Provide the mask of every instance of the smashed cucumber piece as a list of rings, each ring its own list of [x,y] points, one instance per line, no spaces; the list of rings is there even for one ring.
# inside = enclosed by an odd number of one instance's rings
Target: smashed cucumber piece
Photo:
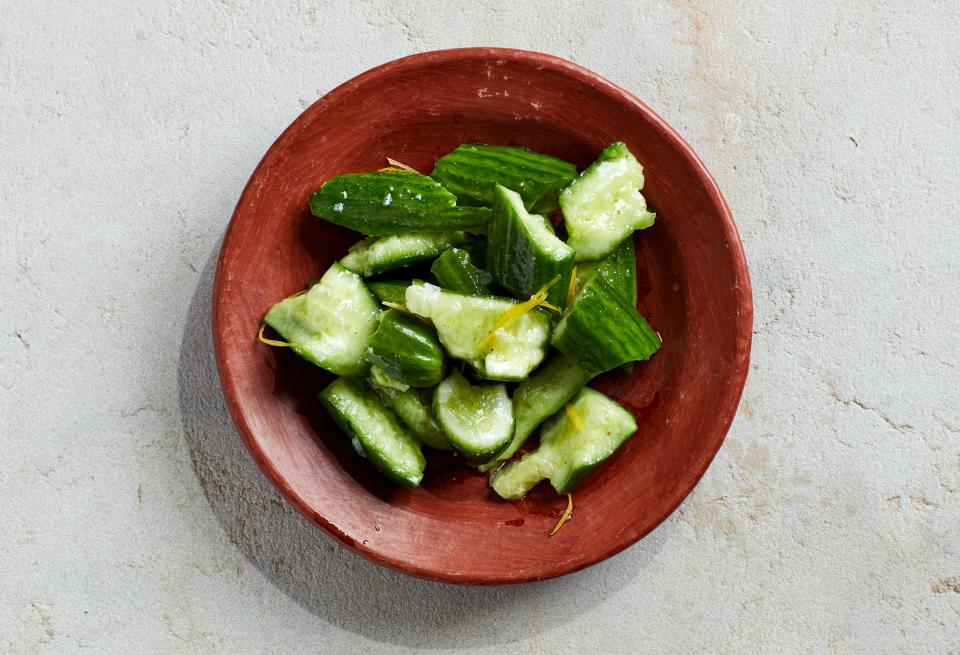
[[[389,309],[381,315],[379,325],[374,333],[369,337],[367,359],[383,373],[405,385],[416,387],[428,387],[436,385],[443,379],[446,359],[434,329],[418,319],[396,309]]]
[[[415,389],[399,390],[374,384],[374,388],[384,404],[394,412],[397,416],[420,441],[424,445],[437,450],[449,450],[450,446],[435,420],[432,414],[431,405],[433,390],[423,389]]]
[[[371,276],[433,259],[449,248],[464,243],[467,237],[464,232],[413,233],[384,237],[372,237],[361,241],[350,247],[348,254],[340,262],[344,267],[365,277]]]
[[[405,296],[406,290],[412,282],[409,280],[401,281],[381,281],[367,282],[366,284],[369,290],[382,302],[386,302],[401,305],[405,302]]]
[[[490,273],[475,266],[472,261],[470,254],[465,250],[458,248],[451,248],[441,254],[434,262],[431,267],[431,272],[441,287],[456,292],[472,295],[489,295],[489,285],[492,280]]]
[[[633,415],[614,400],[590,388],[583,388],[570,404],[571,410],[559,412],[544,425],[538,447],[517,461],[507,465],[491,475],[490,482],[495,492],[503,498],[513,500],[520,499],[541,480],[548,479],[558,495],[571,493],[591,471],[608,458],[638,429]]]
[[[643,168],[623,142],[615,142],[606,148],[597,160],[561,191],[559,201],[568,234],[567,242],[576,252],[577,261],[590,261],[603,259],[611,254],[621,242],[635,231],[649,227],[654,223],[655,215],[649,211],[641,191],[644,184]]]
[[[352,376],[364,374],[368,366],[365,356],[368,339],[377,327],[378,303],[357,275],[334,263],[316,284],[303,293],[280,301],[267,312],[263,321],[279,334],[296,354],[337,375]]]
[[[595,262],[582,262],[577,265],[578,284],[581,288],[595,275],[600,275],[627,300],[628,304],[635,307],[637,303],[637,276],[635,246],[632,238],[626,238],[610,256],[603,260]]]
[[[436,387],[433,398],[433,411],[438,423],[450,444],[454,449],[470,458],[487,459],[495,455],[510,443],[514,429],[514,417],[511,403],[504,384],[485,384],[473,385],[456,370]]]

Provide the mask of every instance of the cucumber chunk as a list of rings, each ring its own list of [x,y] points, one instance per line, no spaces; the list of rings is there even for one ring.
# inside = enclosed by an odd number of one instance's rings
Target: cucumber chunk
[[[447,291],[428,283],[413,283],[406,292],[406,308],[413,313],[432,320],[441,342],[450,356],[468,361],[484,378],[496,380],[520,380],[527,376],[542,360],[545,355],[550,332],[550,317],[541,311],[535,310],[524,313],[496,331],[492,339],[486,338],[499,318],[518,304],[514,300],[484,296],[473,296]]]
[[[513,435],[514,419],[512,406],[504,384],[472,385],[460,373],[455,371],[437,386],[433,398],[433,411],[438,423],[450,444],[454,449],[471,458],[486,459],[495,455],[509,443]]]
[[[355,448],[359,445],[364,456],[383,474],[401,485],[412,488],[418,486],[423,476],[425,461],[418,442],[401,424],[395,415],[381,403],[377,395],[360,381],[343,378],[339,378],[322,391],[318,397],[335,421],[352,440]]]
[[[443,379],[445,366],[445,356],[435,331],[418,319],[395,309],[389,309],[381,315],[379,325],[375,332],[369,337],[367,358],[372,364],[377,366],[386,374],[406,385],[414,387],[427,387],[436,385]]]
[[[569,237],[567,242],[576,252],[576,261],[589,261],[602,259],[610,255],[620,243],[636,230],[652,226],[656,216],[647,209],[646,202],[641,192],[644,184],[643,168],[623,142],[615,142],[606,148],[595,162],[562,190],[559,200]]]
[[[510,444],[491,461],[477,468],[485,473],[495,468],[512,456],[543,421],[563,408],[570,399],[587,384],[592,377],[573,361],[561,354],[557,354],[533,374],[517,386],[513,393],[512,402],[515,421],[514,435]]]
[[[597,275],[592,278],[577,295],[572,307],[568,308],[556,327],[553,337],[553,345],[591,375],[597,375],[629,362],[647,359],[660,348],[661,342],[660,338],[643,317],[601,276]]]
[[[374,384],[374,388],[384,404],[394,412],[398,417],[420,441],[424,445],[437,450],[449,450],[450,446],[435,420],[430,407],[433,390],[410,389],[402,391]]]
[[[332,178],[310,197],[310,208],[314,216],[367,235],[386,236],[416,232],[446,232],[462,230],[484,234],[491,212],[486,208],[456,206],[456,197],[431,178],[415,172],[403,171],[381,171],[368,173],[338,175]]]
[[[357,275],[334,263],[316,284],[303,294],[285,299],[276,304],[267,312],[264,321],[290,344],[290,348],[300,356],[335,374],[347,376],[362,375],[368,367],[365,357],[367,341],[376,328],[379,309],[377,302]]]
[[[450,248],[444,252],[436,259],[431,267],[431,272],[441,287],[456,292],[472,295],[489,295],[489,285],[492,280],[490,273],[475,266],[468,252],[459,248]]]
[[[578,417],[580,425],[575,424],[567,411],[559,412],[544,425],[539,446],[519,460],[508,465],[491,475],[490,483],[497,494],[504,498],[513,500],[521,498],[542,479],[548,478],[558,494],[571,493],[591,471],[608,458],[638,429],[633,415],[612,399],[592,389],[583,388],[572,402],[572,410]]]
[[[521,195],[525,207],[534,212],[551,214],[558,208],[557,196],[560,189],[574,178],[577,172],[574,165],[559,159],[521,148],[506,146],[493,146],[474,144],[464,144],[438,160],[431,175],[458,198],[459,204],[492,207],[494,185],[498,183],[515,190]]]
[[[390,281],[368,282],[366,283],[369,290],[382,302],[389,302],[402,305],[405,301],[405,296],[406,290],[410,285],[412,281],[406,280],[404,281]]]
[[[519,194],[512,190],[498,184],[494,188],[493,217],[489,225],[486,258],[487,267],[497,283],[513,293],[523,297],[529,297],[559,276],[560,280],[549,291],[547,300],[558,307],[564,304],[575,257],[574,250],[556,236],[549,221],[542,216],[528,213]]]
[[[340,262],[345,268],[366,277],[433,259],[450,247],[464,243],[466,236],[464,232],[439,233],[411,233],[380,238],[374,237],[362,240],[350,247],[349,252]]]
[[[628,304],[635,307],[637,303],[637,279],[635,245],[632,238],[626,238],[610,256],[603,260],[596,262],[584,262],[577,265],[578,284],[582,288],[593,275],[600,275],[627,300]]]

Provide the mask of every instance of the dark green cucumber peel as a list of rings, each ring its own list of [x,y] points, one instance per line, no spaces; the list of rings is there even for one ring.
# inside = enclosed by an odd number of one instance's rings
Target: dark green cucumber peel
[[[491,474],[490,483],[497,494],[506,499],[516,500],[521,498],[541,480],[549,479],[557,494],[568,494],[575,490],[588,474],[609,457],[638,429],[633,415],[612,399],[592,389],[583,388],[571,403],[572,412],[561,411],[544,424],[538,447],[518,460]],[[577,418],[573,419],[569,413],[574,413]]]
[[[600,275],[625,298],[630,305],[635,307],[637,303],[637,279],[635,247],[633,238],[629,237],[623,241],[611,255],[605,259],[597,262],[584,262],[577,265],[578,284],[582,287],[595,275]]]
[[[554,305],[564,305],[575,256],[574,250],[555,236],[551,223],[543,216],[528,213],[519,194],[497,183],[494,189],[493,217],[489,225],[486,258],[487,266],[495,281],[503,287],[523,298],[529,297],[557,278],[560,280],[549,289],[547,300]]]
[[[408,280],[390,281],[368,282],[366,283],[369,290],[382,302],[388,302],[401,305],[405,303],[405,296],[406,290],[412,282]]]
[[[382,171],[369,173],[339,175],[332,178],[310,197],[310,208],[314,216],[367,235],[386,236],[417,232],[446,232],[462,230],[474,233],[485,233],[491,212],[486,208],[456,206],[456,197],[431,178],[418,173],[402,171]]]
[[[508,146],[493,146],[474,144],[464,144],[438,160],[431,176],[457,197],[459,204],[486,207],[492,207],[494,185],[499,183],[518,192],[523,199],[524,205],[530,211],[549,214],[559,208],[557,196],[560,190],[577,175],[577,171],[574,165],[559,159],[524,149]]]
[[[293,352],[319,366],[338,375],[362,375],[369,366],[364,356],[367,340],[376,328],[379,307],[375,299],[357,275],[334,263],[317,283],[304,293],[283,300],[273,306],[265,316],[264,322],[284,338]]]
[[[491,461],[478,467],[481,472],[491,471],[513,456],[542,422],[558,411],[593,378],[578,365],[563,355],[558,353],[517,386],[512,395],[512,402],[515,420],[514,436],[510,444]]]
[[[485,460],[494,456],[510,443],[514,429],[514,420],[512,406],[504,384],[485,384],[473,385],[458,372],[454,371],[436,388],[433,398],[433,412],[439,426],[454,449],[470,458]]]
[[[368,343],[367,359],[388,375],[405,384],[414,387],[429,387],[437,384],[444,378],[445,362],[445,355],[434,329],[418,319],[396,309],[389,309],[381,315],[379,326],[369,338]]]
[[[350,437],[356,448],[383,474],[398,483],[409,488],[418,486],[423,476],[425,461],[418,442],[403,426],[394,414],[382,404],[375,392],[359,380],[339,378],[318,394],[319,399],[342,430]]]
[[[554,330],[552,345],[591,374],[596,375],[629,362],[645,360],[658,350],[661,344],[660,338],[643,317],[601,276],[594,276],[577,295],[572,307],[569,307]]]
[[[371,237],[360,241],[349,248],[348,254],[340,262],[344,267],[363,276],[368,277],[433,259],[450,247],[464,243],[467,238],[463,231],[429,233],[415,232],[385,237]]]
[[[374,384],[374,388],[384,404],[394,412],[397,416],[424,445],[437,450],[450,450],[450,446],[435,420],[430,405],[432,400],[433,390],[429,389],[408,389],[403,391]]]
[[[431,272],[436,279],[440,287],[453,291],[473,295],[489,295],[489,285],[492,280],[491,273],[474,266],[468,251],[458,248],[450,248],[442,253],[434,262],[431,267]]]

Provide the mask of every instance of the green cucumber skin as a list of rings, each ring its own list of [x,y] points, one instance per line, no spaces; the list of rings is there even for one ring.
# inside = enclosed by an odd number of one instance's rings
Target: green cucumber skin
[[[513,456],[542,422],[563,408],[593,377],[573,361],[558,353],[518,385],[512,394],[515,422],[514,436],[510,444],[491,461],[477,468],[483,472],[488,472]]]
[[[348,254],[340,262],[344,267],[365,277],[369,277],[397,269],[403,268],[435,258],[447,249],[465,242],[467,238],[463,231],[444,233],[410,233],[385,237],[371,237],[360,241],[350,247]]]
[[[406,488],[415,488],[421,482],[426,463],[418,442],[401,424],[395,415],[381,403],[377,395],[360,381],[346,378],[339,378],[318,394],[318,398],[338,425],[353,442],[356,449],[358,443],[366,459],[385,476]]]
[[[583,288],[554,331],[551,344],[593,376],[629,362],[646,360],[658,350],[661,344],[660,338],[643,317],[602,276],[594,276]]]
[[[436,279],[440,287],[453,291],[473,295],[489,295],[489,285],[492,280],[490,273],[479,268],[474,265],[468,252],[459,248],[450,248],[442,253],[434,262],[431,268],[431,272]]]
[[[584,262],[577,265],[578,280],[582,286],[595,274],[600,275],[626,299],[630,305],[635,307],[637,303],[637,273],[635,248],[634,239],[630,237],[623,241],[613,253],[606,259],[596,262]]]
[[[310,208],[313,215],[338,225],[372,236],[386,236],[415,232],[446,232],[462,230],[474,233],[484,233],[491,213],[486,208],[456,206],[456,197],[431,178],[416,173],[401,171],[390,171],[339,175],[332,178],[310,197]]]
[[[379,282],[366,282],[368,289],[382,302],[388,302],[401,305],[405,303],[405,297],[406,289],[413,283],[410,281],[381,281]]]
[[[446,438],[433,417],[431,403],[433,392],[428,389],[410,389],[403,391],[374,385],[375,390],[385,405],[393,411],[397,416],[424,445],[437,450],[451,450]]]
[[[458,198],[459,205],[491,207],[493,203],[493,187],[498,183],[515,190],[520,194],[527,209],[539,213],[551,214],[559,208],[558,192],[576,176],[577,171],[574,165],[559,159],[524,149],[508,146],[493,146],[474,144],[464,144],[438,160],[431,175]]]
[[[371,363],[380,367],[387,374],[412,387],[428,387],[436,385],[443,379],[445,370],[445,355],[434,329],[421,321],[396,309],[390,309],[382,314],[379,327],[369,338],[367,358]]]
[[[504,384],[471,385],[459,372],[455,371],[434,390],[432,405],[433,414],[442,432],[453,449],[472,459],[485,461],[495,456],[509,444],[513,436],[514,420],[512,409]],[[470,437],[476,437],[480,430],[480,423],[491,416],[486,413],[502,407],[511,413],[509,419],[500,425],[500,434],[496,435],[497,439],[485,447],[481,447],[475,442],[471,443]],[[467,431],[454,423],[457,409],[469,413],[473,423]],[[471,407],[466,407],[465,403],[474,400],[476,395],[484,395],[483,406],[481,410]],[[501,421],[503,417],[492,417]]]
[[[553,304],[562,307],[565,301],[575,256],[574,251],[556,237],[549,222],[541,216],[529,214],[524,208],[519,193],[498,184],[494,186],[493,217],[489,225],[486,258],[487,266],[495,281],[501,286],[522,297],[529,297],[559,276],[559,281],[552,286],[546,299]],[[534,222],[541,228],[538,232],[533,229]]]

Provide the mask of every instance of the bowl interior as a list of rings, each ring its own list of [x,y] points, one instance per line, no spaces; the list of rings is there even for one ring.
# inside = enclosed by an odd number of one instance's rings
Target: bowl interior
[[[577,66],[543,55],[491,48],[420,54],[374,69],[328,94],[297,119],[265,156],[240,200],[223,246],[215,291],[214,331],[221,378],[231,414],[254,457],[274,484],[306,516],[362,555],[409,573],[441,580],[482,583],[511,582],[550,577],[581,568],[624,548],[659,524],[693,488],[719,447],[735,411],[746,373],[751,321],[749,286],[741,245],[720,194],[699,161],[668,126],[628,94]],[[655,226],[636,235],[640,309],[662,336],[665,345],[650,361],[597,378],[593,386],[619,400],[636,415],[640,431],[574,493],[574,520],[551,539],[546,536],[566,505],[545,483],[518,503],[500,501],[488,488],[486,477],[470,471],[453,456],[428,452],[428,470],[421,488],[409,492],[390,485],[357,456],[314,397],[332,377],[291,354],[258,344],[255,336],[263,315],[274,302],[302,288],[307,280],[317,277],[360,236],[309,216],[307,196],[332,175],[385,167],[388,155],[429,174],[435,159],[464,142],[520,145],[570,160],[582,168],[613,140],[624,140],[645,166],[647,199],[658,215]]]

